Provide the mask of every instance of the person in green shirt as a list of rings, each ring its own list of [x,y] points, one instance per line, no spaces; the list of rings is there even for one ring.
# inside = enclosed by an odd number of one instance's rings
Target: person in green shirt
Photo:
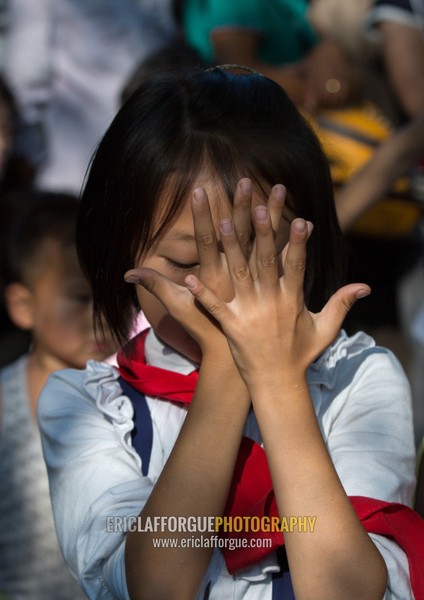
[[[342,106],[359,97],[360,83],[359,71],[339,43],[329,38],[319,38],[308,18],[308,0],[237,0],[230,2],[226,0],[176,0],[176,11],[187,43],[197,51],[205,62],[234,63],[250,67],[277,81],[297,104],[310,111],[320,107],[335,107]]]

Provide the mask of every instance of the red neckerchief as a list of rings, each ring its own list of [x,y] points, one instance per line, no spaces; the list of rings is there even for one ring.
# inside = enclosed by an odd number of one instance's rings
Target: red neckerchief
[[[140,333],[127,344],[123,349],[118,352],[117,359],[120,374],[127,383],[145,395],[176,402],[181,402],[187,404],[191,402],[198,378],[198,372],[194,371],[189,375],[182,374],[146,364],[144,347],[147,334],[149,330],[147,329]]]
[[[416,600],[424,600],[424,520],[410,508],[402,504],[385,502],[371,498],[354,496],[349,499],[367,532],[387,536],[395,540],[408,556],[411,584]],[[265,453],[262,447],[251,439],[244,437],[242,440],[225,511],[226,516],[279,517],[270,474]],[[121,376],[136,389],[146,395],[177,402],[190,404],[197,382],[197,371],[188,376],[145,364],[144,345],[147,331],[144,331],[131,341],[128,347],[118,353],[117,359]],[[222,549],[229,573],[249,567],[263,559],[273,551],[284,544],[284,538],[281,532],[233,532],[221,535],[236,538],[272,538],[272,548],[245,547],[234,550]]]

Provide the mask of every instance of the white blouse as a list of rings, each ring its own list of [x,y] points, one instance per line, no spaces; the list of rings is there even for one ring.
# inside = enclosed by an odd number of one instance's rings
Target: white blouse
[[[116,369],[107,364],[90,361],[84,371],[66,370],[52,375],[39,401],[39,418],[45,458],[49,473],[52,501],[59,540],[66,560],[79,579],[89,598],[128,599],[124,562],[125,532],[108,530],[108,517],[133,517],[139,514],[151,492],[174,445],[186,415],[186,408],[179,404],[147,397],[153,428],[153,442],[147,477],[142,475],[140,458],[132,445],[131,437],[133,409],[131,402],[122,392]],[[338,338],[308,369],[308,381],[318,421],[329,452],[347,495],[369,497],[410,505],[415,483],[414,473],[415,459],[412,412],[409,384],[396,358],[387,350],[377,347],[371,338],[361,332],[350,338],[342,331]],[[198,596],[202,599],[209,583],[209,600],[232,598],[247,600],[272,600],[272,574],[280,570],[274,553],[260,563],[233,576],[228,574],[221,551],[215,550]],[[386,561],[390,579],[384,600],[412,600],[406,558],[402,550],[389,539],[372,534],[372,538]],[[149,363],[186,374],[193,370],[193,364],[163,345],[151,330],[146,339],[146,358]],[[261,444],[258,427],[253,412],[246,423],[245,434]]]

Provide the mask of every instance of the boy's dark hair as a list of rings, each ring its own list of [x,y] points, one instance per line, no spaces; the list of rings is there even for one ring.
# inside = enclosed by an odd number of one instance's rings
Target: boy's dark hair
[[[288,206],[293,213],[314,223],[314,231],[309,241],[305,288],[306,305],[313,311],[320,310],[331,294],[345,282],[344,243],[335,212],[332,183],[327,160],[313,131],[280,86],[260,74],[234,75],[220,67],[206,71],[195,71],[178,76],[169,75],[144,82],[120,110],[96,151],[83,194],[77,233],[77,245],[81,263],[92,285],[96,324],[104,316],[115,336],[121,342],[126,339],[136,306],[135,289],[124,282],[123,276],[163,233],[179,212],[202,166],[209,167],[221,181],[231,201],[237,181],[245,176],[264,187],[264,198],[272,185],[282,183],[288,188]],[[165,215],[154,233],[152,226],[161,197],[171,184],[172,192]]]
[[[28,190],[24,190],[6,194],[1,201],[2,222],[0,227],[1,243],[0,271],[3,286],[13,282],[27,283],[27,276],[37,263],[41,246],[44,241],[49,239],[57,240],[63,248],[75,245],[75,234],[79,202],[74,196],[65,193],[47,192]]]

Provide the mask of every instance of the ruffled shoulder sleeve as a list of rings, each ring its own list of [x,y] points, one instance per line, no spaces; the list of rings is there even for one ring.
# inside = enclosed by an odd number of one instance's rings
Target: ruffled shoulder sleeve
[[[106,364],[90,361],[84,371],[68,370],[57,372],[51,376],[39,400],[39,421],[45,458],[48,470],[54,516],[60,545],[70,568],[80,581],[88,597],[105,598],[127,598],[124,564],[125,530],[110,527],[110,519],[138,516],[151,491],[153,485],[149,478],[142,476],[139,457],[130,444],[133,410],[130,400],[122,394],[116,369]]]

